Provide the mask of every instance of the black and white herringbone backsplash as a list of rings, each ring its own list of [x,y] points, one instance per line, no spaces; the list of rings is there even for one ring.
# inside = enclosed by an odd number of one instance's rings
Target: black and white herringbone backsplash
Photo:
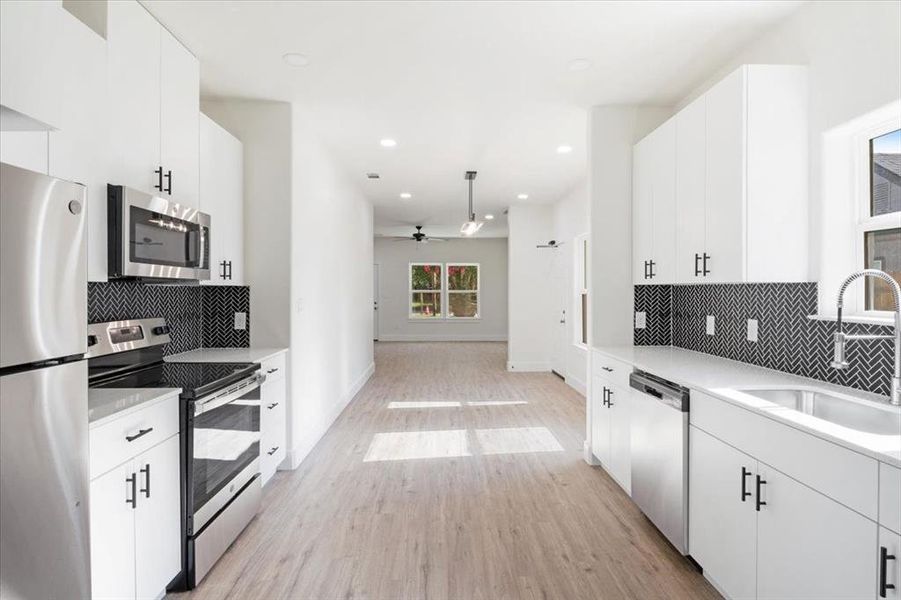
[[[814,282],[784,284],[748,284],[635,286],[635,311],[647,312],[647,329],[634,329],[634,345],[671,345],[881,394],[888,395],[893,362],[892,340],[853,342],[848,345],[849,369],[838,371],[829,366],[833,351],[832,335],[835,330],[835,322],[812,320],[807,317],[817,313],[817,286]],[[844,326],[848,333],[891,334],[891,327],[848,323]],[[747,341],[747,319],[758,320],[758,343]],[[715,336],[706,335],[706,315],[716,316]]]
[[[113,281],[105,283],[88,283],[88,319],[90,323],[139,318],[164,317],[171,329],[171,340],[166,349],[166,354],[172,354],[202,347],[249,347],[249,320],[250,297],[249,288],[245,286],[214,286],[150,285],[141,283]],[[246,312],[248,316],[247,329],[238,331],[233,328],[235,312]]]

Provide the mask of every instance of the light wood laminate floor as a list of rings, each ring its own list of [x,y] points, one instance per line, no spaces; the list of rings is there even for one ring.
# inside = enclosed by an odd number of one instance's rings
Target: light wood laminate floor
[[[376,343],[376,372],[296,472],[279,472],[265,489],[263,509],[191,596],[209,598],[529,599],[702,599],[719,597],[701,575],[662,538],[622,491],[600,468],[587,465],[582,458],[585,423],[585,399],[552,374],[505,372],[506,345],[501,343]]]

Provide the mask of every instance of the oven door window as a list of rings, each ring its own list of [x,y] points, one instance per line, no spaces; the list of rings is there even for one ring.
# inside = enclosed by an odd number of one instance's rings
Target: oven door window
[[[129,209],[130,245],[129,251],[131,262],[189,268],[197,268],[201,259],[201,228],[198,224],[143,209],[132,205]]]
[[[239,399],[200,414],[194,417],[193,438],[193,509],[195,513],[251,465],[258,462],[260,433],[260,410],[259,387]],[[236,483],[243,485],[242,481]]]

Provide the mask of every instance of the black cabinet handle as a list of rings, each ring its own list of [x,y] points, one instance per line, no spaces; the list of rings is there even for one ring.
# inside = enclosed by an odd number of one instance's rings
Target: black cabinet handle
[[[154,429],[151,427],[146,429],[142,429],[136,434],[130,436],[126,436],[126,440],[129,442],[135,441],[137,439],[149,433]]]
[[[127,492],[126,495],[126,504],[131,504],[131,506],[134,510],[136,507],[137,496],[136,485],[136,474],[132,473],[129,477],[126,478],[126,484],[131,484],[131,497],[129,500]]]
[[[267,369],[267,374],[270,374],[278,371],[280,369],[278,368]]]
[[[881,598],[887,598],[887,590],[892,590],[897,587],[893,584],[887,583],[888,561],[896,559],[895,555],[888,554],[888,549],[885,547],[880,547],[880,581],[879,585]]]
[[[273,403],[267,406],[267,409],[272,409],[279,405],[278,401]]]
[[[694,259],[694,274],[697,278],[701,273],[699,266],[699,263],[701,259],[700,255],[696,253]]]
[[[275,447],[274,447],[266,453],[270,456],[271,456],[280,448],[277,446]]]
[[[150,498],[150,463],[146,464],[145,463],[145,467],[140,469],[140,472],[145,475],[145,487],[140,490],[141,493],[144,493],[146,498]]]
[[[160,167],[153,172],[158,176],[158,183],[152,187],[162,192],[164,191],[163,186],[163,170],[162,166],[158,166]]]
[[[649,264],[649,278],[652,279],[656,276],[656,272],[655,274],[654,269],[656,262],[652,260],[650,260],[648,264]]]
[[[760,475],[756,475],[756,511],[760,511],[761,506],[767,505],[767,502],[761,500],[761,486],[767,484],[766,480],[762,479]]]
[[[607,397],[608,389],[605,387],[603,387],[602,396],[602,403],[605,407],[607,404]]]
[[[644,278],[645,280],[648,279],[649,275],[648,274],[648,261],[644,261],[643,265],[644,267]]]
[[[167,186],[165,190],[164,190],[167,194],[171,195],[172,193],[172,171],[168,169],[165,176],[167,180]]]
[[[703,271],[702,273],[705,277],[710,274],[710,271],[707,266],[707,262],[712,258],[705,252],[703,255]]]
[[[612,402],[613,393],[614,393],[612,389],[611,389],[609,390],[608,391],[608,395],[607,404],[608,408],[613,408],[611,407],[615,404]]]
[[[601,369],[607,372],[613,372],[614,370],[613,368],[602,366]]]
[[[741,501],[744,502],[746,498],[752,495],[746,488],[747,481],[747,477],[751,475],[751,472],[744,467],[742,467],[741,497]]]

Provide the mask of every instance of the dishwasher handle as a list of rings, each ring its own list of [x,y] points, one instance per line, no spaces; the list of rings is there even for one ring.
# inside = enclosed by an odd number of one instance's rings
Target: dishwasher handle
[[[630,387],[653,397],[666,406],[682,412],[689,412],[689,403],[690,395],[688,389],[653,375],[636,370],[630,376]]]

